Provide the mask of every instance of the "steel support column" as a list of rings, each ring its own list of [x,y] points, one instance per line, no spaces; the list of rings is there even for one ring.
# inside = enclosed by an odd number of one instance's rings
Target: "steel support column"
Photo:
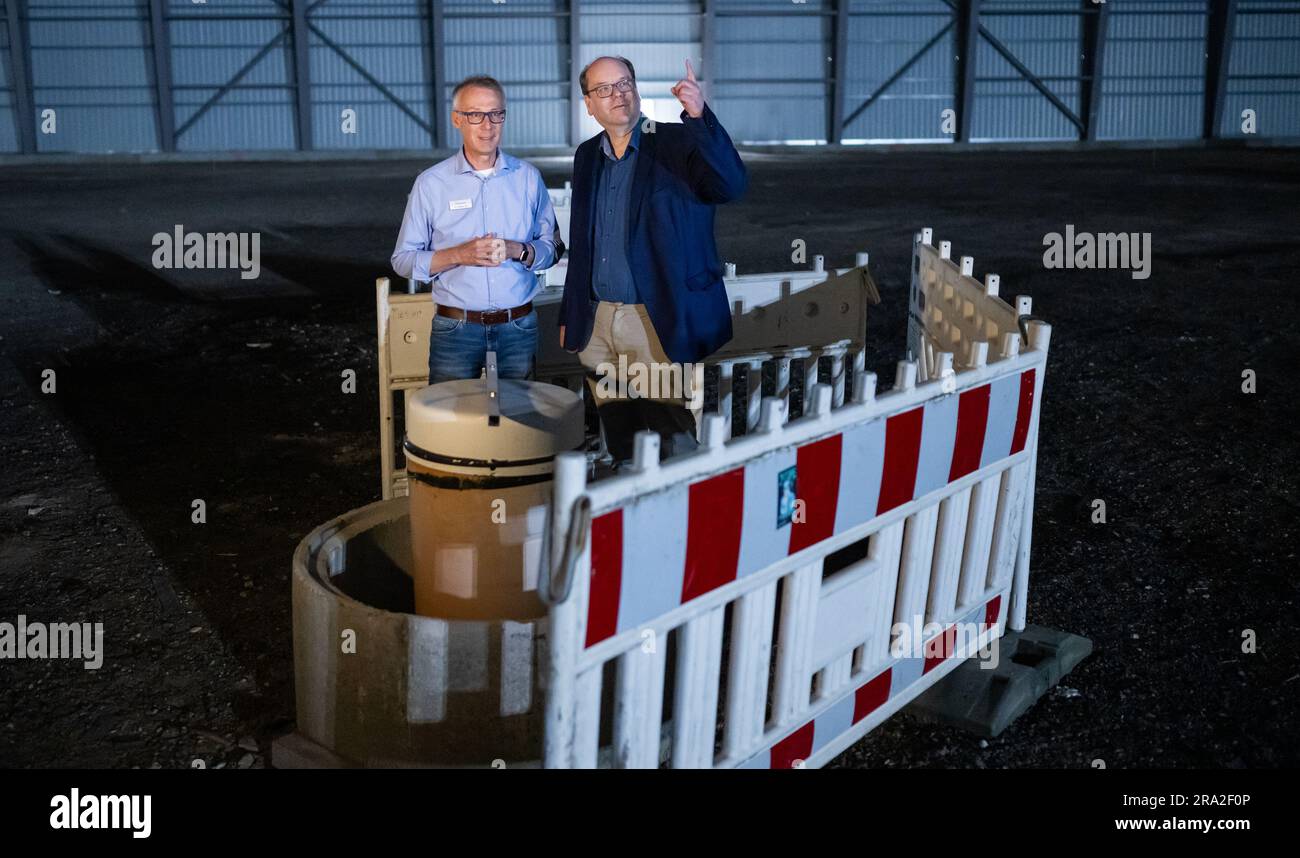
[[[36,134],[36,121],[31,73],[31,65],[28,36],[25,23],[24,0],[5,0],[6,22],[8,31],[10,62],[10,79],[13,87],[14,97],[15,122],[20,150],[26,154],[37,153]]]
[[[701,68],[698,73],[701,88],[706,100],[713,95],[711,81],[714,75],[714,62],[716,55],[714,38],[716,22],[715,9],[715,0],[702,0],[701,39]]]
[[[1081,138],[1088,141],[1096,141],[1097,129],[1097,116],[1102,92],[1103,62],[1110,7],[1108,3],[1097,4],[1090,0],[1080,0],[1082,8],[1081,31],[1081,61],[1080,118],[1083,124],[1080,134]]]
[[[955,10],[957,31],[956,38],[957,51],[955,72],[956,96],[957,142],[970,142],[976,70],[976,52],[977,38],[980,31],[979,16],[980,0],[958,0]]]
[[[313,150],[312,114],[309,55],[308,26],[307,22],[308,0],[290,0],[292,8],[292,24],[291,28],[294,57],[295,81],[296,132],[299,150]]]
[[[444,127],[449,108],[447,99],[444,24],[444,0],[429,0],[430,34],[430,72],[431,76],[430,109],[431,142],[434,148],[441,149],[446,145]]]
[[[841,142],[843,129],[848,76],[847,69],[849,10],[850,0],[836,0],[832,29],[832,52],[830,57],[831,77],[831,86],[827,138],[828,143],[837,144]]]
[[[1206,56],[1202,136],[1207,140],[1218,136],[1224,101],[1235,26],[1236,0],[1209,0],[1206,34]]]
[[[570,100],[571,104],[570,119],[569,145],[576,148],[581,141],[582,132],[581,128],[584,102],[579,82],[579,75],[581,71],[581,15],[580,0],[569,0],[569,64],[571,84]]]
[[[176,150],[175,111],[172,86],[171,49],[166,15],[165,0],[149,0],[150,30],[157,116],[158,144],[160,151],[171,152]]]

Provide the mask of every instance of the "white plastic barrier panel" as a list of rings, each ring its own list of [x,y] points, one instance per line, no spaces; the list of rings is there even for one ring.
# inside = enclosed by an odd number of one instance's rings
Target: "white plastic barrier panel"
[[[850,402],[836,408],[831,386],[817,384],[808,414],[787,424],[783,399],[764,398],[758,431],[729,441],[723,416],[706,416],[701,450],[660,464],[655,434],[639,434],[633,469],[588,485],[585,457],[566,453],[557,462],[548,595],[552,598],[544,761],[548,767],[594,767],[601,758],[618,767],[787,767],[822,765],[1003,632],[1014,587],[1027,587],[1018,570],[1050,326],[1032,320],[1023,352],[1020,334],[1004,330],[991,363],[987,339],[957,368],[949,352],[934,353],[935,377],[918,385],[916,362],[900,362],[893,390],[876,397],[874,374],[858,375]],[[826,569],[827,556],[856,544],[861,558],[833,570]],[[984,294],[976,311],[989,319],[1001,311]]]

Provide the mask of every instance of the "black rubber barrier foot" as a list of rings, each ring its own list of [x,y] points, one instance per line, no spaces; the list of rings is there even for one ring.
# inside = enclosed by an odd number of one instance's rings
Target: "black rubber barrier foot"
[[[1092,641],[1079,635],[1028,624],[1023,632],[1007,632],[998,642],[997,667],[983,668],[980,656],[970,658],[908,705],[904,711],[921,719],[947,724],[984,738],[995,738],[1092,652]]]

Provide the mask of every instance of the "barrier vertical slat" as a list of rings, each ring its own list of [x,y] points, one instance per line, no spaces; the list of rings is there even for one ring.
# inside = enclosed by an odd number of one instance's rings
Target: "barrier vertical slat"
[[[939,505],[934,504],[909,516],[904,538],[895,607],[894,622],[899,623],[923,625],[922,615],[925,610],[932,569]]]
[[[673,709],[672,766],[676,768],[706,768],[711,766],[713,759],[721,662],[722,634],[725,608],[720,606],[685,623],[679,631]]]
[[[393,476],[395,456],[393,430],[393,408],[391,384],[391,356],[389,352],[389,301],[390,281],[386,276],[376,280],[376,303],[378,332],[377,354],[379,381],[379,410],[381,457],[381,496],[385,501],[393,497]]]
[[[966,488],[943,500],[939,509],[932,579],[926,617],[927,621],[945,623],[951,620],[955,607],[972,488]]]
[[[773,697],[773,718],[777,724],[783,724],[805,711],[809,703],[809,687],[818,597],[822,578],[823,559],[802,567],[783,578],[780,636],[777,653],[776,676]]]
[[[585,629],[590,570],[590,539],[588,537],[572,571],[572,586],[567,598],[550,606],[548,618],[549,635],[543,751],[543,765],[548,768],[566,768],[574,764],[574,720],[577,700],[576,669]],[[585,491],[587,466],[585,453],[568,451],[556,456],[549,552],[549,565],[545,583],[549,587],[551,576],[559,570],[572,516],[573,502]]]
[[[818,383],[820,356],[820,352],[814,351],[805,359],[804,368],[803,399],[802,407],[804,415],[812,411],[813,405],[813,389]]]
[[[839,408],[844,404],[846,387],[845,380],[845,361],[843,353],[835,353],[831,359],[831,384],[833,393],[832,404],[834,408]]]
[[[776,362],[776,372],[775,395],[785,403],[787,413],[790,413],[790,376],[791,358],[781,355]]]
[[[1023,631],[1025,626],[1030,552],[1031,548],[1038,446],[1038,433],[1042,393],[1045,382],[1046,355],[1049,350],[1052,326],[1038,321],[1029,321],[1027,325],[1030,348],[1044,353],[1044,361],[1036,369],[1037,378],[1033,401],[1033,409],[1027,442],[1030,450],[1030,464],[1025,495],[1025,511],[1022,522],[1022,534],[1019,542],[1007,623],[1014,631]]]
[[[748,370],[746,376],[746,433],[752,432],[758,427],[762,397],[762,362],[756,360],[747,362]]]
[[[822,672],[822,680],[818,695],[823,698],[830,698],[835,697],[848,686],[851,677],[853,653],[851,652],[838,657],[827,665]]]
[[[576,703],[572,765],[576,768],[583,769],[595,768],[598,764],[602,691],[602,663],[589,668],[577,677],[575,691]]]
[[[998,472],[973,486],[965,538],[965,547],[961,567],[958,607],[963,608],[972,605],[982,597],[986,583],[990,548],[995,520],[1002,473]]]
[[[1003,471],[1003,479],[999,494],[997,517],[992,543],[986,587],[990,589],[1001,589],[1011,582],[1016,556],[1024,507],[1024,494],[1025,482],[1029,469],[1028,461]]]
[[[734,381],[734,364],[730,362],[724,362],[719,365],[718,390],[718,412],[725,422],[725,432],[727,437],[731,437],[732,431],[733,393]]]
[[[648,647],[644,643],[618,657],[613,726],[614,764],[616,768],[655,768],[658,764],[661,738],[662,706],[666,644],[651,638]]]
[[[763,731],[777,581],[742,596],[735,602],[731,628],[726,709],[724,727],[723,752],[727,757],[740,758],[746,755],[759,740]]]
[[[905,521],[899,521],[880,530],[871,540],[867,557],[876,563],[878,571],[875,572],[876,592],[865,629],[863,666],[869,669],[884,663],[890,658],[891,626],[890,620],[894,606],[899,564]]]

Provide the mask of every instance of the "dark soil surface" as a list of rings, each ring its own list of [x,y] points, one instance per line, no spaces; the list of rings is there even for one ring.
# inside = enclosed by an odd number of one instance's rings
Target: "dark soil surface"
[[[373,278],[383,275],[412,178],[431,161],[48,165],[0,170],[0,621],[104,622],[104,668],[85,671],[79,661],[0,661],[0,767],[262,767],[270,740],[294,723],[289,570],[295,543],[320,522],[379,497]],[[1300,341],[1299,159],[1294,150],[1155,150],[1068,152],[819,151],[745,155],[753,176],[748,198],[718,212],[722,254],[746,272],[788,270],[795,238],[839,266],[868,249],[884,301],[868,322],[873,366],[886,386],[903,351],[911,235],[923,225],[1002,278],[1003,295],[1032,294],[1035,313],[1054,325],[1042,416],[1029,621],[1091,637],[1096,652],[999,738],[987,742],[899,715],[845,753],[832,765],[855,767],[1131,767],[1268,767],[1300,764],[1300,650],[1291,647],[1297,632],[1297,398],[1285,392]],[[260,231],[263,277],[152,268],[151,236],[179,224],[191,231]],[[1088,232],[1151,232],[1154,258],[1150,280],[1133,280],[1127,271],[1045,270],[1042,237],[1071,225]],[[553,187],[568,177],[566,161],[538,160]],[[356,370],[357,393],[342,393],[341,373]],[[1106,523],[1092,523],[1094,499],[1106,501]],[[194,500],[206,503],[206,524],[191,522]],[[1258,392],[1242,393],[1244,370],[1254,370]],[[41,391],[44,370],[55,370],[55,392]]]

